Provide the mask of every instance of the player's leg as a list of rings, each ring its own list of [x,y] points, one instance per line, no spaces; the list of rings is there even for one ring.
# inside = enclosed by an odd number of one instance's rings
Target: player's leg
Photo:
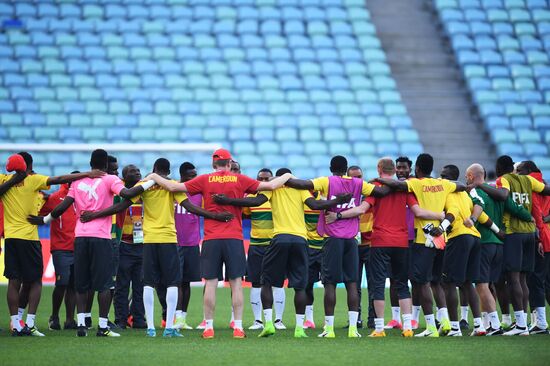
[[[320,280],[320,276],[322,255],[322,250],[320,249],[308,248],[308,285],[306,289],[306,297],[307,299],[305,313],[306,319],[304,325],[304,329],[315,329],[314,314],[314,284]]]
[[[178,300],[178,287],[181,282],[181,265],[176,243],[172,244],[163,244],[157,245],[157,254],[158,252],[157,262],[160,274],[160,281],[166,288],[166,302],[167,306],[166,325],[163,335],[165,337],[181,337],[181,334],[174,327],[175,316]]]
[[[90,290],[87,295],[86,299],[85,312],[85,317],[86,327],[91,330],[92,324],[92,316],[91,314],[94,300],[95,292]]]
[[[146,329],[147,325],[145,319],[145,310],[143,300],[144,299],[143,294],[144,287],[143,280],[143,245],[139,245],[138,248],[134,248],[135,254],[139,254],[133,257],[133,263],[131,272],[132,284],[132,296],[130,313],[132,317],[132,327],[136,329]]]
[[[547,262],[550,262],[549,260],[537,253],[535,259],[535,267],[533,272],[528,276],[529,296],[530,309],[535,312],[536,320],[535,324],[530,328],[529,333],[532,334],[548,334],[548,326],[546,318],[546,314],[544,290],[545,280],[547,273]]]
[[[416,335],[419,337],[438,337],[439,335],[436,328],[435,319],[433,312],[433,307],[432,294],[430,286],[430,282],[432,278],[432,272],[434,260],[436,253],[435,249],[425,247],[423,244],[414,243],[411,248],[411,271],[411,281],[418,294],[420,304],[424,313],[426,324],[426,331]]]
[[[126,253],[127,249],[125,248],[133,244],[120,243],[120,248],[119,263],[118,270],[115,282],[115,289],[113,302],[115,315],[115,323],[122,329],[126,328],[129,312],[129,294],[131,282],[132,258]]]
[[[371,286],[373,294],[375,311],[376,315],[375,320],[375,330],[370,335],[370,337],[385,337],[384,326],[385,296],[385,284],[387,276],[387,271],[390,261],[390,256],[387,250],[389,248],[372,247],[370,250],[369,266],[370,272],[370,277],[372,284]]]
[[[287,273],[287,266],[290,248],[291,244],[289,235],[280,234],[275,236],[272,240],[270,245],[267,249],[262,261],[261,288],[261,297],[264,319],[264,328],[258,337],[267,337],[275,334],[275,328],[273,322],[273,305],[274,299],[272,287],[282,287]]]
[[[402,336],[407,337],[412,337],[414,333],[412,329],[412,305],[411,294],[408,287],[409,259],[409,252],[408,248],[391,248],[391,256],[392,280],[400,309],[403,315],[402,328]]]
[[[234,338],[244,338],[245,334],[243,330],[242,322],[243,310],[243,300],[242,279],[246,273],[246,256],[244,250],[243,241],[231,239],[232,240],[223,240],[223,258],[226,268],[226,273],[230,283],[231,289],[233,310],[234,314]]]
[[[358,311],[359,302],[357,292],[357,279],[359,276],[357,271],[359,261],[357,249],[357,243],[355,239],[347,239],[343,241],[344,247],[342,266],[342,279],[345,284],[347,292],[348,316],[348,320],[349,330],[348,335],[351,337],[356,337],[360,335],[357,331]]]
[[[112,306],[116,288],[116,277],[118,273],[119,261],[119,254],[120,256],[119,250],[120,244],[117,238],[111,240],[112,260],[112,280],[110,288],[109,312]],[[108,324],[109,328],[116,329],[118,328],[118,325],[108,320]],[[109,318],[109,313],[108,313],[106,318]]]
[[[278,329],[286,329],[286,327],[282,322],[285,306],[286,299],[286,295],[284,287],[273,287],[274,299],[275,321],[274,325]]]
[[[65,282],[64,276],[67,276],[67,271],[69,268],[64,268],[64,264],[62,262],[62,251],[52,251],[51,254],[55,272],[56,274],[56,280],[54,289],[52,292],[52,311],[48,323],[50,330],[61,330],[61,327],[59,319],[59,311],[63,302],[67,287],[62,281]]]
[[[524,304],[523,290],[522,285],[521,272],[523,265],[523,239],[521,234],[508,234],[504,241],[504,258],[507,284],[509,289],[510,301],[514,310],[516,324],[515,328],[505,333],[505,335],[514,335],[524,333],[528,334]]]
[[[250,303],[254,319],[254,324],[248,328],[254,330],[263,328],[262,315],[261,292],[260,275],[261,277],[261,265],[265,251],[265,247],[260,247],[255,245],[251,245],[248,250],[247,261],[247,281],[251,282],[250,297]]]
[[[443,266],[444,252],[436,249],[436,254],[434,260],[432,275],[432,279],[430,285],[433,296],[436,306],[437,311],[436,314],[436,324],[440,329],[440,325],[443,324],[446,332],[450,327],[448,312],[446,301],[445,294],[442,284],[442,276]]]
[[[112,240],[94,238],[92,244],[91,252],[92,258],[91,264],[92,286],[92,290],[98,291],[98,305],[99,315],[97,336],[104,337],[116,337],[121,336],[117,333],[111,331],[108,325],[108,315],[112,300],[113,274],[113,251]]]
[[[319,336],[326,337],[334,337],[334,311],[336,303],[336,285],[343,281],[343,253],[344,249],[343,244],[343,240],[329,237],[325,241],[323,248],[322,273],[322,278],[324,289],[325,331]]]
[[[307,337],[304,330],[305,314],[305,310],[307,299],[305,290],[308,284],[308,265],[309,259],[307,241],[301,237],[289,235],[288,240],[290,244],[286,268],[286,272],[288,277],[288,286],[295,290],[294,302],[296,315],[296,320],[294,336],[296,338],[303,338]]]
[[[214,337],[213,318],[215,309],[216,295],[216,290],[218,282],[218,279],[222,277],[222,251],[221,242],[217,240],[207,240],[203,242],[201,256],[201,277],[205,279],[205,282],[203,298],[203,306],[205,322],[205,329],[203,333],[203,338],[210,338]]]
[[[77,318],[77,336],[82,337],[87,335],[88,325],[86,321],[87,316],[90,293],[94,294],[91,288],[92,279],[90,271],[91,258],[90,251],[90,239],[76,237],[74,244],[74,276],[76,296]]]
[[[471,235],[469,239],[471,248],[469,254],[466,272],[466,281],[461,286],[467,298],[465,302],[469,303],[471,308],[474,322],[474,329],[471,335],[478,336],[486,335],[486,329],[483,323],[481,315],[480,299],[473,285],[473,282],[478,282],[480,276],[481,254],[481,246],[480,239]]]
[[[480,273],[475,287],[479,297],[481,305],[482,316],[487,333],[487,335],[492,336],[500,335],[503,333],[498,314],[496,310],[496,301],[490,287],[491,282],[497,282],[501,272],[502,248],[500,244],[485,243],[481,245]]]
[[[468,316],[469,310],[467,293],[466,295],[464,286],[460,286],[459,289],[460,314],[460,328],[463,329],[469,329]]]
[[[522,234],[523,254],[522,268],[520,276],[520,280],[522,288],[523,296],[523,307],[526,318],[529,306],[529,288],[527,284],[527,277],[534,271],[535,267],[535,259],[537,251],[537,244],[535,238],[535,234]]]
[[[392,271],[389,267],[388,271],[390,278],[390,301],[391,305],[392,317],[391,321],[384,327],[387,329],[391,329],[395,328],[400,329],[402,328],[401,319],[401,311],[395,282],[392,278]]]

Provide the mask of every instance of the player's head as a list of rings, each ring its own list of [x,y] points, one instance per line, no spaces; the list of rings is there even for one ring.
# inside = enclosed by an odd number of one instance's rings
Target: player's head
[[[345,175],[348,169],[348,165],[347,160],[344,156],[338,155],[336,155],[331,159],[330,164],[330,171],[335,175]]]
[[[412,166],[412,162],[408,157],[402,156],[397,158],[395,162],[396,166],[396,175],[398,179],[408,179],[411,173]]]
[[[441,171],[440,176],[441,178],[450,180],[455,181],[457,181],[459,177],[460,172],[458,167],[455,165],[450,164],[443,167]]]
[[[240,164],[236,161],[232,160],[231,162],[231,166],[230,171],[235,174],[241,174],[241,169]]]
[[[423,154],[418,155],[415,165],[415,175],[420,178],[430,176],[433,170],[434,161],[433,157],[429,154],[425,153],[421,153]]]
[[[96,169],[104,171],[107,171],[108,163],[108,154],[105,150],[101,149],[97,149],[92,152],[90,161],[90,165],[92,169]]]
[[[153,172],[158,174],[162,176],[168,176],[170,173],[170,162],[166,159],[164,158],[160,158],[155,161],[153,168]]]
[[[273,174],[271,170],[267,168],[263,168],[259,170],[257,174],[257,180],[261,182],[266,182],[270,180],[273,176]]]
[[[499,177],[505,174],[512,173],[514,169],[514,163],[511,157],[507,155],[502,155],[497,159],[495,169],[497,176]]]
[[[540,173],[541,171],[533,161],[523,161],[518,165],[517,169],[517,173],[521,175],[528,175],[532,173]]]
[[[212,156],[213,164],[214,171],[215,170],[219,170],[230,171],[231,167],[232,157],[229,151],[225,149],[219,149],[215,151],[214,152]]]
[[[188,162],[185,162],[180,165],[179,171],[180,173],[180,178],[181,182],[185,182],[190,180],[196,177],[197,176],[197,172],[196,168],[192,163]]]
[[[466,171],[466,184],[470,184],[476,181],[483,182],[485,179],[485,170],[483,166],[480,164],[476,163],[469,166]]]
[[[361,179],[363,178],[363,174],[362,170],[359,166],[353,165],[347,169],[347,176]]]
[[[112,175],[118,176],[119,175],[118,168],[118,162],[117,158],[111,155],[108,155],[108,161],[107,174]]]
[[[32,172],[33,168],[33,159],[31,154],[27,152],[23,151],[24,152],[19,152],[18,155],[22,156],[27,166],[27,172]]]
[[[395,174],[396,168],[395,170],[395,165],[393,159],[389,157],[384,157],[380,159],[379,160],[377,164],[377,170],[380,177],[385,176],[392,176]]]
[[[137,166],[136,166],[132,164],[125,166],[122,171],[122,176],[126,186],[131,187],[141,180],[142,176],[140,170]]]
[[[291,173],[291,170],[287,168],[281,168],[276,171],[276,176],[278,177],[283,175],[287,173]]]

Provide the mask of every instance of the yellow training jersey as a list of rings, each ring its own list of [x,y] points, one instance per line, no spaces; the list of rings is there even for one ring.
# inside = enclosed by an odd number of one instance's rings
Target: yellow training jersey
[[[143,204],[144,215],[143,224],[144,244],[161,243],[177,243],[177,237],[175,225],[174,210],[174,202],[180,203],[187,199],[187,195],[182,192],[170,192],[157,185],[155,185],[132,199],[135,204],[141,199]],[[139,181],[138,186],[144,183]]]
[[[1,198],[4,205],[4,223],[5,231],[4,235],[6,239],[39,240],[38,231],[38,227],[29,223],[26,218],[30,215],[38,215],[40,203],[42,200],[38,191],[50,189],[47,183],[49,177],[37,174],[33,174],[27,176],[24,180],[7,191]],[[0,174],[0,185],[13,178],[12,174],[8,175]]]
[[[456,192],[449,195],[446,200],[445,209],[446,212],[452,214],[455,218],[452,224],[452,230],[447,238],[448,240],[461,235],[471,235],[480,238],[481,236],[478,230],[473,226],[469,228],[464,225],[464,221],[471,216],[474,205],[468,193],[464,192]]]
[[[243,208],[243,214],[250,216],[251,224],[250,245],[269,245],[273,235],[273,221],[271,205],[269,200],[258,207],[247,207]],[[248,194],[247,197],[256,197],[258,194]]]
[[[307,236],[308,244],[311,248],[318,249],[322,249],[324,241],[323,237],[318,234],[317,229],[318,222],[321,212],[318,210],[314,210],[310,208],[304,204],[304,215],[307,232]],[[316,199],[317,200],[322,199],[319,194]]]
[[[450,181],[444,179],[427,177],[428,178],[412,178],[406,181],[408,188],[408,192],[414,193],[419,203],[419,207],[435,212],[443,212],[447,198],[449,194],[455,192],[456,188],[456,184]],[[439,225],[439,221],[435,220],[426,220],[415,217],[414,221],[416,233],[415,242],[424,245],[426,240],[422,229],[425,225],[431,223],[436,227]]]
[[[304,204],[307,199],[312,197],[309,191],[305,190],[298,190],[284,186],[272,192],[263,192],[268,198],[271,203],[274,229],[273,236],[280,234],[289,234],[299,236],[307,240],[307,233],[304,215]]]

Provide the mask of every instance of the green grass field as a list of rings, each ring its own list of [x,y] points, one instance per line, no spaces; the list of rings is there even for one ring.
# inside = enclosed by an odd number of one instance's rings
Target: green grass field
[[[0,365],[42,365],[55,364],[60,365],[87,364],[109,365],[113,364],[150,365],[170,364],[233,365],[340,365],[347,364],[396,365],[523,365],[548,365],[550,361],[550,336],[476,338],[472,337],[429,339],[403,339],[398,331],[390,331],[387,338],[367,339],[368,330],[362,329],[363,339],[348,339],[346,331],[342,329],[347,320],[344,291],[339,288],[336,318],[337,339],[317,339],[320,329],[306,331],[311,338],[297,340],[293,339],[294,314],[291,290],[287,290],[287,304],[284,321],[289,328],[268,339],[257,339],[258,331],[247,331],[248,338],[243,340],[233,339],[228,326],[230,314],[229,289],[218,290],[218,304],[215,321],[216,339],[202,340],[198,330],[184,332],[185,337],[179,339],[145,338],[143,330],[124,330],[121,338],[96,338],[94,332],[90,330],[88,338],[77,338],[74,331],[48,331],[47,322],[50,313],[52,288],[45,286],[37,317],[37,327],[47,335],[43,338],[28,337],[22,338],[11,338],[8,329],[9,318],[6,303],[6,286],[0,286],[0,312],[2,316],[0,338]],[[188,320],[191,325],[197,325],[202,317],[201,288],[193,291]],[[318,327],[323,324],[322,290],[316,290],[315,319]],[[253,322],[246,289],[244,323],[247,328]],[[97,321],[97,315],[93,315],[94,326]],[[160,311],[157,322],[160,327]],[[156,312],[161,306],[156,303]]]

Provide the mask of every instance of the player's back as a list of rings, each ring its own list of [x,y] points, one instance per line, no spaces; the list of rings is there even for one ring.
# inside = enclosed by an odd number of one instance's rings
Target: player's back
[[[291,188],[284,186],[274,191],[263,193],[270,198],[272,209],[274,231],[273,235],[284,234],[288,234],[300,236],[306,239],[307,235],[306,225],[304,215],[304,201],[312,196],[308,191]]]
[[[467,192],[457,192],[449,195],[447,199],[445,208],[447,213],[452,213],[455,218],[452,224],[452,230],[448,237],[450,239],[462,235],[472,235],[480,238],[480,233],[474,226],[468,227],[464,225],[464,221],[471,216],[473,208],[473,202]]]
[[[174,202],[180,202],[188,197],[183,193],[172,193],[157,185],[154,186],[145,191],[140,195],[143,205],[144,218],[143,222],[144,240],[145,243],[175,243],[177,239],[175,223],[175,217]]]

